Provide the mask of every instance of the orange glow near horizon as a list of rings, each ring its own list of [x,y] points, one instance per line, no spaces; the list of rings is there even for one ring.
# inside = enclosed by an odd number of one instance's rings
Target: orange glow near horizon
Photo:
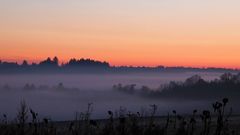
[[[63,1],[65,0],[41,1],[35,2],[28,0],[22,4],[15,0],[10,0],[16,2],[0,2],[0,16],[2,19],[0,22],[0,60],[5,61],[16,61],[20,64],[24,59],[33,62],[38,62],[49,57],[58,56],[61,62],[65,62],[72,58],[89,58],[102,61],[107,61],[112,65],[121,66],[119,65],[146,66],[159,66],[157,65],[172,66],[207,67],[240,68],[240,16],[239,1],[232,0],[228,1],[222,0],[214,1],[205,0],[197,2],[190,0],[185,0],[181,1],[176,0],[164,1],[154,1],[134,0],[130,1],[124,0],[114,2],[109,0],[97,1]]]

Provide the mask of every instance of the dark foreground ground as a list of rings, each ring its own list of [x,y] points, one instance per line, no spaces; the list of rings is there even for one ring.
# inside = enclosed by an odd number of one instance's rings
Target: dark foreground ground
[[[223,117],[222,122],[220,117],[216,115],[212,116],[208,115],[207,113],[202,115],[197,115],[179,116],[173,111],[172,115],[161,117],[154,116],[146,117],[136,116],[139,114],[128,114],[125,116],[120,116],[117,118],[113,118],[111,112],[109,112],[109,119],[95,120],[90,120],[86,114],[79,115],[79,116],[75,121],[71,121],[53,122],[44,118],[42,122],[33,122],[27,123],[23,125],[10,123],[6,124],[2,123],[0,127],[0,134],[3,135],[238,135],[240,130],[240,115],[229,116]]]
[[[51,123],[56,126],[56,131],[55,129],[56,134],[68,134],[72,135],[79,134],[86,134],[93,135],[97,134],[104,135],[238,135],[240,130],[240,116],[238,115],[233,116],[229,117],[227,121],[225,121],[221,127],[219,127],[218,118],[217,116],[212,116],[211,119],[202,119],[200,115],[194,117],[195,121],[193,120],[192,116],[168,116],[160,117],[136,118],[136,119],[131,116],[127,118],[110,119],[98,120],[90,120],[86,126],[86,121],[73,121],[57,122]]]
[[[180,115],[174,110],[166,116],[160,117],[156,115],[157,109],[157,105],[150,105],[150,108],[148,112],[139,112],[133,113],[128,111],[123,108],[116,112],[108,111],[108,119],[98,120],[91,120],[91,104],[88,104],[88,109],[84,112],[76,113],[75,120],[71,121],[57,122],[51,121],[51,119],[46,118],[42,119],[38,118],[38,114],[26,106],[25,102],[22,102],[17,114],[16,119],[10,121],[7,119],[7,115],[3,115],[0,126],[0,135],[238,135],[240,130],[240,115],[232,115],[232,109],[227,107],[228,99],[224,98],[222,101],[216,102],[212,104],[212,108],[208,110],[198,111],[200,110],[193,110],[192,114],[186,115]]]

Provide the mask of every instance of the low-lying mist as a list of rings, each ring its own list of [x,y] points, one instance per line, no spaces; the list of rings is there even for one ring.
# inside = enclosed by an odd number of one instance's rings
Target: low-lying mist
[[[77,112],[82,112],[86,110],[88,103],[93,103],[93,111],[92,118],[106,118],[108,109],[114,111],[119,109],[120,107],[124,107],[133,112],[139,111],[139,112],[143,111],[147,113],[149,109],[149,105],[154,104],[158,105],[159,108],[157,114],[160,115],[167,115],[167,113],[174,109],[181,113],[191,112],[193,109],[198,108],[202,109],[209,108],[209,105],[215,101],[187,100],[181,100],[181,101],[161,99],[154,99],[141,97],[117,92],[112,89],[113,84],[121,83],[124,84],[137,84],[137,86],[146,85],[156,89],[161,84],[167,83],[170,81],[181,81],[193,75],[198,74],[207,80],[212,80],[219,77],[222,73],[188,73],[172,73],[150,74],[125,74],[121,75],[113,74],[83,75],[77,74],[76,75],[70,74],[40,75],[0,75],[0,113],[4,114],[8,114],[9,118],[13,119],[17,112],[21,100],[26,100],[27,105],[39,113],[40,117],[47,117],[56,120],[70,120],[74,119],[74,114]]]
[[[212,72],[178,72],[172,73],[168,72],[166,73],[140,73],[136,74],[132,73],[126,74],[14,74],[8,75],[4,74],[0,74],[0,85],[10,84],[8,85],[14,86],[21,87],[27,83],[31,84],[40,85],[51,85],[49,86],[55,85],[59,83],[63,83],[65,86],[70,87],[75,87],[86,90],[94,89],[97,90],[103,90],[111,88],[113,85],[118,83],[127,84],[146,85],[150,87],[156,88],[160,86],[160,84],[168,83],[170,81],[181,81],[196,74],[198,74],[204,78],[202,79],[211,80],[212,80],[219,77],[222,73]]]

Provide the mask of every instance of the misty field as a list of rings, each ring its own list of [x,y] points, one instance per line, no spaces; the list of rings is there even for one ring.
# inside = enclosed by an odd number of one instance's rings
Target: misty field
[[[200,75],[195,75],[196,73],[166,73],[161,75],[149,74],[136,74],[122,75],[118,74],[84,75],[59,74],[47,75],[30,74],[24,75],[1,75],[0,103],[1,117],[0,134],[7,135],[100,135],[174,135],[236,135],[239,133],[238,128],[240,126],[238,90],[240,88],[239,81],[240,74],[223,73],[197,73]]]
[[[121,105],[132,111],[139,111],[150,104],[156,104],[161,108],[158,113],[161,114],[165,114],[173,109],[177,109],[180,112],[191,111],[192,108],[196,106],[203,109],[206,104],[210,104],[212,100],[207,101],[205,100],[196,100],[176,102],[175,100],[157,99],[153,99],[130,95],[112,90],[112,85],[120,83],[123,85],[132,84],[136,84],[138,89],[143,85],[149,86],[151,88],[157,88],[162,84],[172,81],[183,81],[196,73],[189,72],[185,73],[175,73],[141,74],[64,74],[24,74],[0,75],[0,109],[2,113],[8,113],[12,119],[15,115],[19,102],[24,99],[31,107],[41,114],[41,117],[46,117],[51,116],[52,119],[57,120],[67,120],[72,119],[72,115],[77,111],[82,111],[82,108],[86,108],[87,103],[93,103],[94,109],[93,118],[106,118],[105,113],[106,110],[117,110]],[[221,73],[206,73],[197,73],[207,80],[213,80],[221,75]],[[59,84],[62,84],[59,89]]]

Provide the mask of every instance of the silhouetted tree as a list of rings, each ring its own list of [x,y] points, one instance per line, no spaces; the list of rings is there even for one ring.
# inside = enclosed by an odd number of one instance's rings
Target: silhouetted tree
[[[53,62],[55,65],[59,65],[59,61],[57,57],[56,56],[53,58]]]
[[[22,66],[25,67],[29,66],[27,61],[25,59],[22,63]]]

